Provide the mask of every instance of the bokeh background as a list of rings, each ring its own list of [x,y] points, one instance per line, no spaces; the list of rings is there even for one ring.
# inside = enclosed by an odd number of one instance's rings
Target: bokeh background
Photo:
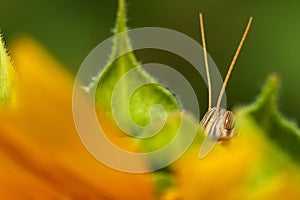
[[[266,78],[271,73],[276,73],[281,77],[282,83],[280,100],[279,104],[283,114],[299,123],[300,111],[298,104],[300,100],[299,84],[300,70],[300,1],[296,0],[282,1],[274,0],[252,1],[224,0],[191,0],[187,1],[177,0],[127,0],[128,18],[128,26],[132,28],[148,26],[155,26],[169,28],[182,32],[200,42],[198,13],[203,12],[204,16],[208,51],[224,76],[226,72],[243,31],[249,17],[254,16],[253,25],[239,58],[227,89],[227,98],[229,107],[248,104],[254,100]],[[85,57],[95,46],[108,37],[112,35],[112,29],[114,25],[117,6],[117,0],[0,0],[0,27],[8,46],[17,38],[23,35],[31,36],[39,42],[74,75]],[[184,61],[165,52],[148,50],[137,52],[138,58],[143,62],[158,62],[167,64],[176,68],[187,69],[185,74],[199,92],[206,89],[201,77],[196,75],[189,70]],[[201,108],[205,109],[208,101],[201,95]]]

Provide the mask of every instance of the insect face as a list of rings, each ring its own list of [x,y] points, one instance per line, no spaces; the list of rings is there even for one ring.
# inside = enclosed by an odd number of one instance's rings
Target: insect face
[[[214,107],[207,112],[203,118],[200,123],[205,133],[211,137],[220,141],[222,141],[230,139],[234,136],[234,131],[235,117],[233,113],[233,112],[226,110],[226,109]]]

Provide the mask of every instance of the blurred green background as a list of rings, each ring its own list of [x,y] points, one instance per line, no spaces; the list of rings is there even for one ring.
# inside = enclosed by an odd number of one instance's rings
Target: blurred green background
[[[246,1],[230,0],[191,0],[187,1],[177,0],[127,0],[127,4],[129,20],[128,25],[132,28],[150,26],[155,26],[169,28],[182,32],[200,42],[198,13],[203,11],[205,23],[208,51],[224,76],[226,72],[250,15],[254,17],[253,25],[237,63],[227,89],[227,100],[230,107],[237,105],[243,105],[253,101],[258,93],[268,74],[275,72],[281,77],[282,81],[280,108],[285,115],[297,122],[300,118],[300,110],[298,106],[300,95],[298,83],[300,75],[300,57],[298,52],[300,48],[300,0],[285,1],[263,0]],[[71,73],[75,74],[86,55],[98,44],[112,34],[117,7],[117,0],[26,0],[0,0],[0,27],[8,46],[18,37],[25,34],[33,37],[47,48],[49,52],[68,68]],[[179,59],[175,59],[170,55],[158,52],[150,51],[146,52],[138,52],[138,58],[144,62],[156,61],[177,67],[182,67],[185,63]],[[203,81],[192,73],[186,74],[199,92],[206,89]],[[205,109],[207,101],[205,97],[204,104],[200,107]]]

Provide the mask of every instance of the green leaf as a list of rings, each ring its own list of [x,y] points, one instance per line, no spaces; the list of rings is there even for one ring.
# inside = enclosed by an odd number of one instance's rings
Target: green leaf
[[[246,115],[251,116],[255,121],[257,125],[261,128],[268,138],[271,141],[275,144],[284,152],[297,162],[300,163],[300,131],[295,124],[288,120],[283,117],[280,113],[277,107],[277,96],[279,84],[279,80],[277,76],[271,75],[268,79],[264,87],[262,92],[259,96],[256,102],[251,105],[246,107],[244,111]]]
[[[96,107],[98,116],[111,119],[111,121],[114,125],[115,121],[113,113],[116,108],[112,108],[113,97],[117,96],[117,116],[129,129],[132,135],[147,135],[148,132],[136,131],[129,121],[133,120],[136,125],[144,127],[150,123],[153,125],[159,124],[164,117],[167,121],[165,125],[159,132],[158,136],[147,139],[133,139],[132,141],[144,152],[155,150],[163,145],[173,138],[178,128],[178,120],[173,120],[172,116],[179,110],[180,106],[175,96],[166,88],[161,85],[153,78],[142,69],[133,52],[128,35],[126,34],[121,37],[118,37],[114,40],[111,55],[104,69],[90,86],[91,87],[96,87]],[[154,184],[158,195],[171,186],[173,178],[171,174],[162,171],[159,173],[154,173]],[[116,24],[114,30],[114,34],[122,33],[127,30],[126,23],[126,13],[124,0],[119,0],[119,5]],[[155,105],[160,105],[165,109],[165,113],[160,109],[150,110]],[[141,86],[131,94],[130,89],[137,84],[141,84]],[[124,51],[130,52],[116,59],[115,56]],[[149,158],[152,165],[155,165],[156,161],[154,158]],[[123,77],[133,71],[134,72],[128,79]],[[129,110],[130,117],[127,116]],[[98,85],[94,84],[98,81]]]
[[[168,171],[163,170],[161,171],[156,171],[153,175],[155,185],[155,189],[157,196],[161,196],[166,190],[175,186],[175,182],[174,177],[172,177]]]
[[[145,126],[149,124],[151,120],[149,114],[149,109],[156,104],[160,104],[166,110],[167,114],[179,109],[179,105],[176,99],[170,91],[157,83],[153,78],[142,69],[134,54],[131,50],[132,48],[127,33],[122,37],[117,37],[114,41],[111,55],[105,68],[97,78],[98,86],[94,83],[89,87],[97,87],[96,92],[96,108],[99,115],[103,115],[112,118],[112,98],[113,92],[118,82],[126,73],[133,69],[136,69],[130,78],[123,79],[121,84],[118,84],[119,88],[118,93],[114,94],[117,98],[117,117],[130,126],[130,122],[131,118],[137,126]],[[124,0],[119,0],[119,6],[114,33],[117,34],[127,30],[126,23],[126,16]],[[160,119],[164,116],[160,111],[162,110],[157,110],[157,112],[151,113],[152,120],[156,120]],[[146,82],[151,82],[151,84],[146,84],[135,90],[131,95],[129,90],[137,84]],[[118,52],[118,51],[128,50],[130,52],[116,59],[115,56]],[[134,132],[130,134],[142,134],[136,132],[132,127],[127,127]],[[130,117],[128,117],[128,109],[129,111]]]
[[[7,51],[2,40],[2,38],[0,35],[0,107],[1,109],[6,108],[7,108],[14,105],[16,100],[16,74],[14,70],[9,57],[7,53]]]

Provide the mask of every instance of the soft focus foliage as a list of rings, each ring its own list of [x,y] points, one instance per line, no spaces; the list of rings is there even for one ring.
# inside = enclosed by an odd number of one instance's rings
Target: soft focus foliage
[[[14,106],[16,102],[16,87],[17,77],[14,70],[9,57],[6,49],[2,40],[2,36],[0,34],[0,108],[3,109],[5,108]]]
[[[299,163],[300,161],[300,157],[299,153],[300,149],[300,132],[296,125],[284,118],[278,109],[277,102],[277,97],[279,82],[277,76],[274,75],[269,78],[267,82],[264,90],[259,99],[254,103],[246,108],[244,112],[251,116],[255,120],[256,124],[260,126],[264,131],[268,138],[275,143],[292,158]]]
[[[241,36],[244,25],[250,16],[254,17],[253,25],[237,64],[227,90],[228,106],[231,108],[239,104],[248,104],[258,92],[269,73],[277,72],[282,80],[281,97],[280,104],[282,113],[292,118],[299,123],[300,117],[300,109],[295,109],[300,101],[300,95],[298,91],[300,68],[300,60],[297,52],[300,48],[299,36],[300,32],[300,1],[296,0],[284,1],[265,0],[261,1],[247,1],[233,0],[229,1],[213,0],[190,0],[184,4],[181,0],[127,0],[127,7],[130,14],[128,18],[128,25],[133,28],[144,27],[163,27],[173,29],[188,35],[200,43],[198,13],[203,12],[205,19],[205,29],[207,33],[208,51],[214,60],[222,74],[225,74],[234,51]],[[68,70],[75,74],[84,58],[91,49],[111,35],[118,1],[96,0],[85,1],[81,0],[2,0],[0,8],[0,27],[8,44],[12,42],[21,35],[27,34],[43,44],[52,55],[60,60]],[[160,51],[145,50],[137,53],[137,57],[144,63],[151,62],[163,63],[178,69],[183,67],[188,68],[183,72],[193,84],[198,94],[201,104],[201,110],[206,110],[207,95],[202,95],[206,87],[200,76],[195,76],[194,71],[190,70],[189,64],[180,60],[178,56],[172,56]]]

